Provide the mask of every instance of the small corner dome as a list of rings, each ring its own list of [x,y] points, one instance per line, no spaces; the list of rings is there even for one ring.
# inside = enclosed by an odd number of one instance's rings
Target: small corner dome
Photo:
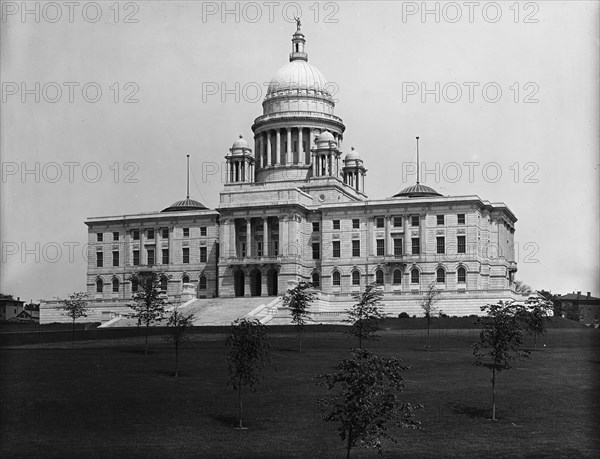
[[[418,183],[415,185],[409,186],[393,196],[394,197],[407,197],[411,198],[416,197],[425,197],[442,196],[442,195],[430,187]]]
[[[335,142],[335,139],[332,133],[327,130],[317,136],[317,142],[327,142],[331,141]]]
[[[242,135],[240,134],[238,139],[235,140],[232,146],[232,149],[249,148],[248,142],[244,139]]]
[[[175,202],[170,206],[162,210],[161,212],[179,212],[186,211],[205,210],[207,209],[204,205],[197,201],[192,199],[187,198],[187,199]]]
[[[356,161],[357,160],[361,160],[359,153],[353,148],[355,147],[351,147],[351,151],[348,153],[346,155],[344,160],[346,161],[350,161],[352,160]]]

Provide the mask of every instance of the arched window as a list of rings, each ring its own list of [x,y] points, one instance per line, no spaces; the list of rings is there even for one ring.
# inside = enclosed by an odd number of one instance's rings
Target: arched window
[[[102,293],[103,291],[103,283],[102,279],[97,279],[96,284],[96,292],[98,293]]]
[[[315,272],[315,273],[312,274],[312,283],[315,288],[319,288],[320,286],[320,278],[319,274]]]
[[[118,293],[119,291],[119,279],[115,278],[112,281],[112,292],[114,293]]]
[[[439,283],[445,283],[446,279],[445,272],[445,270],[441,267],[436,270],[436,282]]]
[[[137,277],[133,277],[131,280],[132,290],[133,293],[138,292],[139,287],[139,283]]]
[[[385,284],[384,283],[384,274],[382,270],[377,270],[375,273],[375,278],[376,284],[381,285]]]
[[[457,270],[457,282],[460,283],[465,283],[466,281],[466,271],[464,267],[459,267]]]
[[[205,275],[201,275],[199,279],[199,289],[202,290],[206,290],[207,288],[207,279]]]
[[[352,285],[355,286],[360,285],[360,272],[358,271],[353,271],[352,274]]]
[[[341,276],[339,271],[334,271],[332,275],[332,285],[335,286],[340,286],[341,284]]]
[[[184,275],[182,278],[182,283],[184,283],[185,284],[190,282],[190,279],[188,275]]]
[[[393,284],[396,285],[400,285],[402,282],[402,274],[401,270],[397,269],[393,271]]]
[[[413,268],[411,271],[411,283],[415,284],[419,284],[420,278],[420,274],[418,269],[417,268]]]
[[[166,292],[168,288],[168,279],[166,276],[162,276],[160,280],[160,289],[162,292]]]

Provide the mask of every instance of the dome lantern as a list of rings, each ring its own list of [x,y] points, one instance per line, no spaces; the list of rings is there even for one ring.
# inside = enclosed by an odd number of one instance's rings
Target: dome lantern
[[[304,35],[301,31],[301,22],[299,18],[295,18],[297,25],[297,29],[292,38],[292,52],[289,57],[290,62],[297,60],[301,60],[308,61],[308,54],[304,50],[305,43],[306,41]]]

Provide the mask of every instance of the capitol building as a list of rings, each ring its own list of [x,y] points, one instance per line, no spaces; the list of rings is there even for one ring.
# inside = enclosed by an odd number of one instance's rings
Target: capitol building
[[[477,196],[444,196],[417,180],[389,198],[373,200],[366,195],[368,156],[385,153],[347,147],[344,143],[345,124],[335,113],[335,104],[323,74],[310,63],[300,25],[292,37],[290,60],[274,74],[262,103],[263,111],[252,123],[253,139],[236,138],[226,155],[227,176],[217,209],[210,209],[189,197],[152,213],[88,218],[89,249],[87,283],[91,312],[86,320],[101,321],[129,311],[127,304],[138,287],[137,273],[149,271],[160,273],[162,290],[172,303],[200,305],[204,302],[222,310],[244,297],[249,310],[259,303],[269,305],[273,318],[282,313],[280,296],[299,281],[311,281],[320,294],[311,309],[313,321],[329,322],[354,303],[351,296],[375,281],[382,287],[386,313],[395,316],[400,312],[421,315],[420,301],[430,284],[443,291],[437,306],[448,315],[478,314],[483,304],[521,297],[514,290],[514,275],[517,270],[514,251],[515,216],[504,203],[492,203]],[[58,313],[42,308],[42,322],[58,321]],[[214,161],[219,161],[223,154],[214,152]]]

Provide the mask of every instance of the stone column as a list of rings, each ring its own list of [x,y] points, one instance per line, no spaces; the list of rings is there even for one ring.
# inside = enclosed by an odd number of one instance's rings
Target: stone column
[[[412,253],[412,241],[410,221],[410,215],[405,216],[404,227],[404,243],[405,247],[404,254],[408,254],[407,255]]]
[[[287,257],[289,248],[288,247],[288,216],[284,216],[279,218],[279,253],[285,257]]]
[[[269,256],[269,252],[268,227],[268,219],[267,217],[263,217],[263,256],[267,257]]]
[[[393,256],[393,251],[391,233],[391,218],[393,217],[387,216],[385,218],[385,254],[388,256]],[[358,175],[357,177],[357,182],[358,180]]]
[[[248,258],[252,257],[252,249],[251,230],[251,220],[250,218],[246,218],[246,257]]]
[[[140,246],[140,265],[145,265],[147,264],[147,260],[145,242],[145,229],[141,227],[140,232],[140,238],[139,242]]]
[[[234,219],[230,219],[230,232],[229,237],[230,237],[229,241],[230,247],[230,257],[237,257],[238,255],[238,246],[237,248],[238,240],[236,226],[236,220]]]
[[[123,261],[123,265],[126,266],[133,266],[132,257],[131,234],[131,230],[127,229],[125,232],[124,246],[123,253],[124,256]]]
[[[266,167],[267,167],[271,165],[271,140],[270,131],[267,131],[266,137],[267,136],[266,142],[267,142],[266,146],[267,160],[267,164],[263,166]]]
[[[301,164],[305,164],[306,162],[306,157],[303,146],[303,128],[299,126],[298,131],[298,146],[299,151],[298,156],[299,158],[298,163]]]
[[[370,239],[371,245],[371,254],[375,256],[377,252],[376,247],[377,247],[376,238],[376,224],[375,226],[376,221],[376,217],[371,217],[368,222],[371,229],[371,235]]]
[[[158,264],[162,264],[162,259],[161,246],[160,242],[161,242],[160,228],[154,228],[155,238],[155,264],[158,265]]]
[[[169,244],[168,248],[169,252],[169,264],[174,264],[174,246],[173,237],[174,227],[170,225],[169,230]]]
[[[281,164],[281,129],[277,127],[276,134],[276,162],[277,164]]]
[[[293,157],[291,151],[291,128],[286,128],[287,143],[286,150],[286,165],[291,165],[293,162]]]

